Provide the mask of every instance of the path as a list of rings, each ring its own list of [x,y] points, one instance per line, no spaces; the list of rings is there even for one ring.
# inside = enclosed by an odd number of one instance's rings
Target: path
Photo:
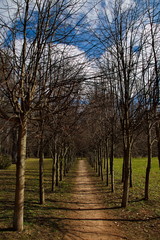
[[[76,173],[75,186],[75,191],[72,199],[68,206],[66,214],[66,219],[63,221],[65,234],[63,240],[114,240],[127,239],[120,231],[117,227],[114,222],[114,218],[108,214],[108,209],[105,208],[102,203],[100,193],[92,175],[88,170],[87,161],[83,160],[79,160],[78,169]],[[113,222],[108,220],[113,219]]]

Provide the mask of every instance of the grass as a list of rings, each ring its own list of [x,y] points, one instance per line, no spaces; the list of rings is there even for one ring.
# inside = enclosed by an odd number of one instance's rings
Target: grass
[[[51,192],[51,175],[52,159],[45,159],[45,186],[46,202],[43,206],[39,204],[39,194],[38,159],[28,159],[26,162],[26,179],[25,200],[24,231],[21,233],[11,231],[12,226],[14,203],[15,179],[15,165],[10,166],[8,169],[0,170],[0,240],[33,240],[40,239],[59,240],[63,239],[63,227],[62,223],[59,219],[65,217],[65,204],[72,198],[73,184],[70,180],[74,179],[74,169],[76,165],[74,167],[67,177],[60,183],[60,187],[56,188],[55,194]],[[130,188],[129,195],[129,203],[126,209],[120,208],[121,204],[122,190],[121,178],[122,166],[122,159],[115,159],[114,165],[115,167],[115,193],[111,193],[110,186],[106,187],[104,182],[100,182],[98,177],[95,177],[98,185],[103,193],[104,202],[108,210],[115,218],[115,223],[126,232],[129,240],[135,239],[140,240],[159,240],[160,232],[160,172],[157,159],[153,157],[150,181],[150,197],[149,201],[143,201],[144,193],[145,171],[147,159],[145,158],[140,158],[138,159],[133,159],[133,188]]]
[[[43,206],[39,204],[39,190],[38,159],[28,159],[26,162],[26,176],[25,199],[24,224],[24,231],[20,233],[12,231],[12,225],[14,205],[15,178],[15,165],[10,166],[7,170],[0,170],[0,240],[19,240],[50,239],[58,240],[62,239],[63,233],[61,223],[58,224],[57,217],[63,217],[64,213],[58,210],[59,206],[61,203],[62,199],[70,199],[71,194],[72,184],[69,184],[67,178],[61,182],[59,187],[57,187],[55,193],[51,193],[51,177],[52,159],[45,159],[45,165],[44,163],[45,173],[45,188],[46,202]]]
[[[104,200],[105,204],[111,208],[120,207],[112,212],[119,218],[125,220],[118,223],[125,231],[129,233],[130,239],[137,239],[156,240],[160,239],[160,171],[157,158],[152,158],[152,166],[150,175],[149,196],[149,200],[147,201],[144,200],[144,193],[145,175],[147,160],[146,158],[135,158],[132,160],[133,176],[133,187],[129,189],[129,203],[126,209],[121,208],[122,188],[123,186],[121,182],[122,168],[122,159],[115,159],[114,163],[115,177],[115,193],[110,193],[110,187],[102,187],[107,193]]]

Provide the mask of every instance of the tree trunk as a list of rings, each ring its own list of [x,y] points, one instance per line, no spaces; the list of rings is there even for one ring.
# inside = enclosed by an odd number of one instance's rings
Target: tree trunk
[[[59,168],[59,180],[62,181],[63,179],[63,173],[62,175],[63,171],[63,166],[62,155],[60,155],[60,159]]]
[[[55,171],[56,167],[55,166],[56,160],[55,151],[52,157],[53,160],[52,165],[52,192],[54,192],[55,188]]]
[[[64,159],[64,163],[63,174],[64,178],[66,176],[66,172],[67,160],[67,154],[65,154]]]
[[[122,171],[122,177],[121,182],[124,183],[125,173],[124,162],[124,158],[123,158]]]
[[[125,106],[125,118],[123,128],[123,136],[124,154],[124,171],[123,176],[124,180],[123,185],[122,205],[122,207],[126,207],[128,203],[129,189],[129,181],[130,169],[130,165],[131,147],[131,139],[130,130],[129,113],[129,108],[127,103],[127,106]],[[126,99],[128,99],[128,91],[126,93]],[[128,90],[128,86],[127,89]],[[128,100],[127,101],[128,104]]]
[[[56,169],[56,186],[59,186],[59,155],[60,154],[56,153],[56,165],[55,163]]]
[[[103,167],[102,154],[102,145],[99,149],[99,161],[100,167],[99,165],[100,169],[100,173],[101,179],[103,182]]]
[[[100,178],[101,174],[101,165],[100,160],[101,162],[100,157],[100,150],[99,147],[97,153],[98,167],[98,175]]]
[[[114,192],[115,191],[114,180],[114,143],[113,134],[112,136],[111,142],[111,146],[110,161],[110,167],[111,181],[111,191]]]
[[[16,126],[14,129],[13,127],[12,136],[12,142],[13,140],[12,147],[12,163],[14,163],[14,165],[17,161],[17,150],[18,136],[18,130]]]
[[[130,154],[130,187],[132,188],[133,187],[132,174],[132,159]]]
[[[66,173],[70,172],[69,171],[70,157],[70,151],[68,151],[67,155],[67,159],[66,164],[67,162],[66,169]]]
[[[157,147],[158,155],[159,169],[160,167],[160,124],[159,121],[156,125],[156,129],[157,141]]]
[[[109,168],[108,157],[109,159],[108,154],[108,140],[107,138],[106,145],[106,184],[108,187],[109,183]]]
[[[22,116],[20,120],[20,123],[18,137],[18,150],[16,168],[16,181],[15,200],[14,214],[13,221],[13,228],[18,231],[23,231],[24,211],[24,198],[25,178],[25,168],[26,152],[26,148],[27,128],[27,120],[25,116]]]
[[[149,198],[149,180],[150,176],[151,164],[152,153],[151,138],[151,126],[149,123],[148,128],[148,134],[147,138],[148,148],[148,159],[146,171],[145,186],[145,200],[148,200]]]
[[[96,150],[95,152],[95,168],[96,174],[98,171],[98,155]]]
[[[106,169],[106,149],[104,144],[103,149],[103,168]]]
[[[124,156],[124,179],[123,190],[122,203],[122,207],[126,207],[128,203],[129,187],[129,171],[130,165],[129,167],[130,155],[130,146],[128,145],[126,149],[125,147]]]
[[[40,144],[39,159],[39,190],[40,204],[44,204],[45,202],[45,198],[44,183],[44,160],[43,147],[43,143]]]

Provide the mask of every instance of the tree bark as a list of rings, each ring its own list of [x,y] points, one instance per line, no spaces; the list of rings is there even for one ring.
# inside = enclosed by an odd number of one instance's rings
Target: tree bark
[[[95,151],[95,168],[96,174],[98,171],[98,155],[96,149]]]
[[[56,164],[55,162],[56,170],[56,186],[59,186],[59,155],[60,154],[56,153]]]
[[[64,157],[64,163],[63,174],[64,178],[66,176],[66,172],[67,160],[67,152]]]
[[[108,156],[108,138],[106,141],[106,184],[108,187],[109,183],[109,169]]]
[[[52,160],[53,158],[52,165],[52,192],[56,191],[55,190],[55,172],[56,166],[55,168],[56,158],[55,150],[53,154],[52,152]]]
[[[151,164],[152,153],[151,138],[151,125],[149,122],[148,127],[148,134],[147,138],[148,148],[148,158],[146,171],[145,186],[145,200],[148,200],[149,198],[149,180],[150,176]]]
[[[122,207],[126,207],[128,203],[129,187],[129,171],[130,165],[129,167],[130,155],[130,148],[129,146],[125,149],[124,156],[124,177],[123,190],[122,203]]]
[[[62,157],[63,159],[62,155],[64,154],[60,154],[60,158],[59,162],[60,160],[59,165],[59,181],[62,181],[63,179],[63,161]]]
[[[130,185],[131,189],[133,186],[132,173],[132,159],[130,154]]]
[[[111,142],[111,146],[110,161],[110,167],[111,181],[111,191],[114,192],[115,191],[114,180],[114,144],[113,133],[112,135]]]
[[[106,169],[106,150],[105,145],[104,143],[103,150],[103,168]]]
[[[122,177],[121,182],[124,183],[125,174],[124,165],[124,158],[123,158],[122,171]]]
[[[128,203],[129,189],[129,181],[130,169],[130,165],[131,147],[131,138],[130,129],[129,112],[129,108],[128,101],[129,103],[128,97],[128,93],[129,89],[128,85],[128,81],[127,80],[126,89],[126,93],[125,91],[126,97],[126,103],[124,108],[125,112],[125,116],[123,126],[123,136],[124,154],[124,174],[123,179],[124,177],[123,188],[122,203],[122,207],[126,207]]]
[[[122,207],[126,207],[128,203],[129,189],[129,182],[130,168],[130,164],[131,148],[131,138],[129,129],[129,125],[128,112],[126,114],[125,123],[123,131],[124,135],[123,137],[124,149],[124,174],[123,179],[124,177],[123,188],[122,205]]]
[[[156,125],[156,129],[157,141],[157,147],[158,155],[159,169],[160,167],[160,124],[159,121]]]
[[[103,182],[103,167],[102,154],[102,146],[100,146],[99,151],[99,157],[100,169],[100,173],[101,179]]]
[[[100,160],[101,162],[100,157],[100,149],[98,147],[97,154],[98,168],[98,175],[100,178],[101,174],[101,165]]]
[[[44,204],[45,202],[45,198],[44,183],[44,157],[43,148],[43,144],[44,143],[40,144],[39,159],[39,190],[40,204]]]
[[[13,141],[12,146],[12,163],[14,163],[14,165],[17,161],[17,150],[18,136],[18,131],[17,127],[14,127],[12,131],[12,137]]]
[[[27,128],[27,120],[25,116],[21,116],[20,124],[19,128],[18,139],[18,150],[16,168],[16,181],[15,200],[14,214],[13,221],[13,228],[18,231],[23,231],[24,213],[24,198],[25,178],[25,168],[26,152],[26,148]]]

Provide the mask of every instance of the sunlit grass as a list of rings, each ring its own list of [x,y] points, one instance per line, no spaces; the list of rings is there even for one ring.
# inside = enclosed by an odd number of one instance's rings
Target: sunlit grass
[[[132,173],[133,187],[129,189],[129,202],[126,208],[121,208],[122,194],[123,189],[122,176],[122,166],[123,160],[117,157],[114,161],[115,185],[115,192],[111,194],[111,186],[103,187],[104,191],[106,188],[106,194],[104,200],[106,206],[113,210],[113,214],[120,219],[125,219],[125,221],[121,220],[119,224],[129,235],[129,239],[136,239],[155,240],[159,240],[160,233],[159,229],[160,223],[159,224],[160,214],[160,171],[157,157],[152,159],[152,166],[150,174],[149,195],[149,201],[144,201],[145,176],[147,163],[147,158],[132,158]],[[110,181],[110,175],[109,178]]]
[[[159,167],[158,160],[157,158],[153,158],[152,161],[152,166],[150,174],[149,195],[149,200],[147,201],[144,200],[145,177],[147,162],[147,158],[133,158],[132,161],[132,175],[133,187],[129,189],[129,203],[127,207],[123,212],[127,213],[127,211],[132,213],[131,217],[135,217],[137,216],[133,213],[140,215],[139,214],[143,217],[152,216],[159,216],[160,212],[160,171]],[[117,157],[114,161],[115,184],[115,193],[110,192],[106,195],[105,202],[111,207],[117,206],[121,206],[122,194],[123,189],[122,176],[122,166],[123,160]],[[111,189],[110,184],[106,189]]]
[[[145,177],[147,162],[147,158],[133,158],[132,161],[132,174],[133,186],[134,187],[130,188],[130,199],[131,201],[140,199],[144,198],[144,193]],[[159,200],[160,192],[160,171],[157,158],[153,158],[152,161],[152,166],[150,174],[149,196],[150,200],[149,198],[150,201]],[[115,169],[115,183],[121,182],[122,174],[122,159],[115,159],[114,165]]]
[[[65,180],[60,183],[59,187],[57,187],[55,193],[51,192],[52,176],[52,159],[44,159],[44,179],[45,193],[46,201],[44,205],[39,205],[39,160],[32,158],[26,160],[25,185],[25,196],[24,225],[25,229],[23,233],[18,233],[11,231],[6,230],[12,228],[13,214],[14,207],[15,187],[15,181],[16,165],[11,165],[8,169],[0,170],[0,234],[0,239],[14,240],[21,239],[19,240],[36,239],[46,239],[46,235],[48,239],[61,239],[62,234],[57,224],[56,220],[50,220],[63,215],[58,210],[59,203],[62,199],[66,199],[70,197],[71,185]]]
[[[24,219],[25,221],[25,229],[23,233],[19,233],[6,230],[12,226],[14,202],[15,180],[15,172],[16,166],[12,165],[8,169],[0,170],[0,240],[16,240],[57,239],[55,240],[62,239],[62,231],[63,227],[60,222],[57,221],[58,217],[65,217],[65,212],[60,210],[61,204],[65,204],[65,201],[70,200],[73,189],[76,165],[74,166],[69,179],[68,177],[60,183],[60,187],[53,193],[51,191],[52,159],[45,159],[44,166],[44,178],[46,202],[43,206],[39,204],[39,163],[38,159],[27,159],[26,164],[25,211]],[[160,172],[157,158],[153,158],[150,180],[150,188],[149,201],[143,201],[144,193],[145,172],[147,161],[146,157],[132,160],[133,176],[133,187],[129,189],[129,203],[126,209],[120,208],[121,205],[122,191],[123,184],[121,183],[122,167],[122,159],[115,159],[114,163],[115,177],[115,194],[111,193],[110,186],[107,187],[99,182],[100,178],[96,177],[97,183],[103,192],[103,200],[108,210],[118,219],[122,219],[118,224],[122,223],[122,227],[136,236],[146,236],[139,239],[158,239],[158,220],[160,216]],[[148,232],[147,238],[145,230]],[[129,221],[134,219],[134,222]]]

